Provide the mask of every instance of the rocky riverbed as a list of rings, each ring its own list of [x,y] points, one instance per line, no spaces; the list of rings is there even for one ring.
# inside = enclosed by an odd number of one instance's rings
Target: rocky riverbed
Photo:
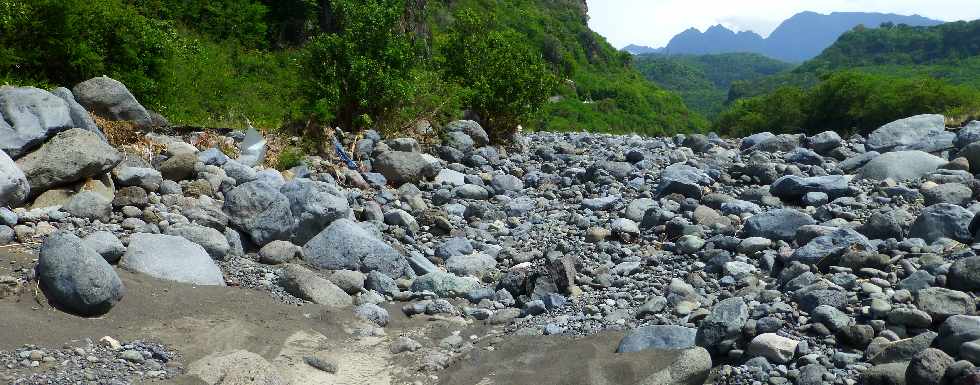
[[[373,130],[341,139],[344,155],[306,156],[300,166],[282,171],[265,166],[269,145],[257,132],[195,132],[170,128],[163,117],[145,109],[118,81],[98,77],[68,89],[0,88],[0,310],[0,380],[20,384],[177,382],[190,384],[303,383],[590,384],[980,384],[979,246],[980,204],[980,122],[948,129],[941,115],[915,116],[883,126],[867,136],[758,134],[736,140],[696,134],[661,138],[575,133],[531,133],[516,136],[509,146],[493,146],[479,123],[459,120],[441,127],[440,141],[382,137]],[[422,124],[418,137],[437,137]]]

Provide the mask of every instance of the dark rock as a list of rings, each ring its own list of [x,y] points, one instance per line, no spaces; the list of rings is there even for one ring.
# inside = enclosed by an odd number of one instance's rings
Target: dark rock
[[[58,306],[68,311],[85,316],[95,316],[108,313],[111,308],[122,299],[124,292],[123,284],[113,268],[96,252],[83,244],[82,240],[67,232],[56,232],[46,239],[40,248],[37,270],[38,280],[46,295]]]

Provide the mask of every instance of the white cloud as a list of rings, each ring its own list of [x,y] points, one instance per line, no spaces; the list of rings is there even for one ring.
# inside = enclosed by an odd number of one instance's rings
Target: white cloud
[[[588,0],[592,28],[609,39],[614,46],[620,47],[633,43],[657,47],[665,45],[671,37],[688,28],[693,27],[703,30],[715,24],[720,24],[739,30],[752,30],[766,37],[783,20],[799,12],[812,11],[823,13],[838,11],[887,12],[902,14],[916,14],[940,20],[971,20],[980,18],[980,8],[974,0],[825,0]]]

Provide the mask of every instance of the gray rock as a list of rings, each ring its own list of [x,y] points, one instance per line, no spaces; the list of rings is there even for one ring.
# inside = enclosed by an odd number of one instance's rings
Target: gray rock
[[[107,262],[112,263],[118,262],[125,252],[126,248],[122,243],[112,232],[106,231],[98,231],[88,235],[82,239],[82,244],[100,254]]]
[[[466,184],[465,179],[466,175],[460,172],[450,169],[446,168],[441,170],[435,178],[435,182],[438,184],[443,184],[451,186],[461,186]]]
[[[945,203],[957,205],[965,205],[971,201],[973,196],[973,191],[966,185],[959,183],[945,183],[923,191],[922,194],[925,199],[925,204],[928,206],[940,203]]]
[[[140,187],[149,192],[154,192],[159,190],[164,180],[162,174],[157,170],[150,168],[141,168],[135,167],[121,166],[113,169],[112,174],[117,184],[121,187],[133,186]]]
[[[253,168],[234,160],[230,160],[221,166],[227,176],[235,180],[237,186],[239,185],[253,181],[257,179],[257,172]]]
[[[18,166],[23,170],[31,186],[31,190],[36,193],[40,193],[49,189],[105,174],[119,163],[122,157],[114,148],[104,142],[94,133],[81,129],[71,129],[56,135],[39,149],[25,156],[17,161]]]
[[[719,353],[718,346],[722,341],[736,338],[741,332],[742,328],[749,318],[749,309],[744,299],[737,297],[733,297],[721,301],[712,308],[711,312],[702,322],[698,328],[697,333],[697,345],[705,348],[715,353]]]
[[[617,195],[611,195],[605,197],[586,199],[582,200],[582,207],[594,211],[599,211],[608,210],[612,208],[621,201],[621,197]]]
[[[842,333],[848,330],[854,322],[852,318],[842,311],[835,307],[827,305],[820,305],[813,309],[811,314],[814,321],[819,322],[835,333]]]
[[[625,213],[625,217],[636,222],[641,222],[647,211],[658,206],[658,204],[653,199],[647,198],[640,198],[630,202],[627,206]]]
[[[791,209],[778,209],[755,215],[746,220],[743,230],[748,237],[761,237],[776,240],[785,240],[790,241],[794,239],[796,232],[801,226],[812,225],[816,223],[814,219],[805,213]]]
[[[751,147],[751,150],[767,152],[788,152],[800,145],[800,139],[801,135],[780,134],[761,141],[755,145]]]
[[[317,275],[312,271],[301,266],[293,264],[288,264],[283,269],[280,278],[280,283],[287,292],[299,298],[319,304],[337,308],[349,307],[353,305],[353,301],[349,295],[340,288],[330,281]]]
[[[849,185],[850,177],[841,175],[833,175],[804,178],[792,175],[787,175],[776,180],[770,187],[771,194],[784,200],[793,201],[798,200],[808,193],[813,192],[820,192],[825,193],[831,198],[835,198],[847,195],[850,193]]]
[[[392,226],[399,226],[405,229],[410,234],[416,234],[420,231],[420,226],[414,217],[406,211],[400,209],[396,209],[385,214],[384,219],[385,223]]]
[[[443,140],[444,145],[454,148],[464,153],[468,153],[473,150],[475,143],[473,139],[468,135],[459,131],[450,131],[445,134],[444,142]]]
[[[0,149],[0,207],[15,207],[24,202],[30,194],[30,185],[24,173],[4,151]]]
[[[921,310],[927,313],[935,320],[940,322],[953,315],[974,315],[976,312],[976,305],[974,300],[969,294],[959,291],[936,287],[921,289],[916,294],[916,306]]]
[[[370,271],[367,275],[364,285],[366,289],[375,291],[384,295],[393,296],[400,291],[396,283],[392,278],[377,271]]]
[[[958,357],[961,347],[964,343],[980,339],[980,316],[955,315],[948,318],[941,324],[936,342],[936,346],[951,355]]]
[[[503,194],[509,192],[524,190],[524,183],[518,177],[507,174],[500,175],[494,175],[489,185],[499,194]]]
[[[216,260],[224,260],[229,252],[230,246],[224,234],[214,228],[193,224],[183,224],[179,225],[172,225],[164,232],[168,235],[179,236],[203,247],[210,257]]]
[[[67,232],[56,232],[48,237],[41,246],[37,268],[38,280],[50,300],[63,309],[84,316],[95,316],[107,313],[124,296],[124,287],[119,277],[110,265],[95,251],[85,246],[79,238]]]
[[[811,148],[818,153],[825,154],[832,150],[841,146],[842,140],[840,136],[834,131],[825,131],[809,138],[809,143]]]
[[[703,193],[702,186],[707,186],[713,184],[714,180],[706,174],[703,170],[690,166],[682,164],[677,164],[666,167],[660,175],[660,181],[657,187],[656,192],[657,196],[664,196],[675,193],[691,198],[700,199]]]
[[[196,153],[182,152],[168,158],[159,165],[158,169],[164,178],[168,180],[179,181],[190,179],[195,175],[195,168],[198,161]]]
[[[450,273],[435,271],[416,278],[412,283],[411,290],[415,292],[429,291],[435,293],[437,296],[446,298],[455,297],[462,297],[481,286],[477,279],[470,277],[460,277]]]
[[[87,110],[77,102],[71,91],[63,87],[53,89],[52,93],[65,101],[69,109],[69,114],[72,121],[72,127],[85,129],[98,135],[104,141],[108,142],[105,136],[96,124],[94,120]]]
[[[140,105],[123,83],[104,76],[90,79],[76,85],[72,90],[78,102],[89,110],[97,114],[113,120],[133,121],[139,124],[148,125],[152,123],[152,119],[146,109]]]
[[[197,154],[198,160],[206,165],[212,165],[221,166],[228,162],[231,159],[226,155],[218,148],[210,148]]]
[[[490,141],[487,133],[478,122],[470,120],[460,120],[449,123],[446,127],[446,131],[454,132],[455,131],[460,131],[471,137],[477,147],[481,147],[489,145]]]
[[[740,145],[740,150],[747,150],[753,147],[758,144],[777,136],[770,132],[761,132],[742,138]]]
[[[864,179],[882,180],[890,178],[896,180],[916,179],[935,171],[941,166],[948,162],[943,159],[922,151],[897,151],[883,154],[872,159],[858,170],[858,176]]]
[[[388,312],[383,308],[375,304],[367,303],[355,307],[354,312],[355,316],[372,322],[382,327],[386,326],[390,319]]]
[[[0,151],[5,152],[14,159],[21,157],[41,144],[48,138],[56,133],[70,128],[74,125],[71,118],[68,105],[58,97],[46,91],[31,87],[16,88],[12,87],[2,87],[0,91]]]
[[[764,357],[770,362],[783,364],[791,362],[794,357],[799,341],[781,336],[774,333],[764,333],[753,338],[748,347],[748,352],[750,356]]]
[[[357,271],[347,270],[337,270],[327,278],[347,293],[353,295],[361,292],[364,288],[366,277],[363,273]]]
[[[965,291],[980,291],[980,256],[977,256],[960,259],[954,262],[950,268],[947,281],[950,288]]]
[[[972,243],[973,239],[969,227],[974,215],[963,207],[946,203],[939,203],[925,208],[912,224],[909,233],[909,237],[921,238],[930,243],[945,237],[964,243]]]
[[[138,233],[132,235],[126,252],[122,258],[120,264],[125,269],[157,278],[172,281],[202,285],[214,285],[221,286],[225,285],[222,272],[202,247],[184,238],[170,235]]]
[[[241,385],[250,384],[273,385],[285,385],[289,383],[279,374],[278,369],[261,356],[257,354],[243,350],[232,350],[212,353],[190,364],[187,370],[188,374],[202,380],[204,384],[213,385]]]
[[[956,156],[957,158],[962,157],[967,159],[970,166],[970,171],[977,172],[980,168],[980,143],[974,142],[967,145],[960,150]]]
[[[258,180],[237,186],[226,194],[223,209],[227,213],[230,223],[249,236],[256,245],[262,246],[274,240],[287,240],[291,238],[295,223],[288,198],[280,192],[278,187],[268,182]]]
[[[453,274],[460,276],[466,276],[483,277],[488,275],[492,269],[496,267],[497,261],[491,256],[481,253],[452,256],[446,260],[446,269]]]
[[[881,154],[873,150],[847,158],[838,165],[843,171],[850,172],[859,168],[863,166]]]
[[[868,239],[856,231],[849,229],[837,229],[827,235],[819,236],[813,239],[805,245],[794,251],[790,259],[792,261],[798,261],[807,264],[815,264],[823,262],[829,266],[846,252],[857,250],[870,251],[876,251],[875,247],[871,245]]]
[[[960,149],[974,142],[980,141],[980,121],[973,121],[961,129],[957,133],[957,137],[953,144]]]
[[[916,354],[910,362],[906,372],[906,383],[920,385],[939,385],[943,383],[943,378],[948,367],[954,363],[954,359],[939,349],[928,348]]]
[[[393,278],[400,278],[410,270],[408,263],[402,255],[386,243],[351,220],[345,218],[336,220],[329,226],[303,246],[303,257],[305,261],[318,268],[323,269],[336,270],[345,269],[367,272],[378,270]]]
[[[65,211],[75,217],[97,220],[107,223],[111,217],[112,209],[111,201],[107,199],[99,193],[92,191],[83,191],[73,196],[62,208]]]
[[[941,115],[919,115],[889,123],[875,130],[869,135],[865,145],[869,150],[881,152],[911,150],[920,150],[928,152],[934,152],[953,147],[954,134],[945,130],[945,118]]]
[[[889,210],[876,212],[871,214],[863,225],[859,226],[856,230],[860,233],[871,239],[885,239],[894,238],[900,240],[904,239],[902,224],[901,220],[897,217],[894,211]]]
[[[865,385],[906,385],[905,379],[905,375],[909,362],[896,362],[885,364],[875,365],[869,368],[861,374],[858,383]]]
[[[697,329],[674,325],[654,325],[634,329],[629,331],[620,342],[616,352],[619,353],[628,353],[637,352],[650,349],[685,349],[695,346],[695,340],[697,333]]]
[[[484,187],[478,185],[472,184],[464,184],[453,189],[453,195],[461,199],[482,200],[489,198],[490,194]]]
[[[455,238],[450,238],[444,241],[435,248],[435,253],[436,257],[444,259],[459,255],[465,255],[473,253],[474,249],[471,242],[465,238],[459,237],[453,237]]]
[[[410,152],[390,151],[381,154],[377,156],[373,163],[373,167],[380,173],[390,182],[397,186],[406,183],[417,183],[423,180],[434,178],[439,172],[442,169],[437,160],[425,154]]]
[[[337,219],[352,217],[352,211],[346,199],[336,186],[322,182],[315,182],[308,179],[294,179],[281,187],[280,191],[289,201],[291,214],[295,218],[294,231],[291,241],[296,244],[304,244]]]
[[[841,308],[847,304],[847,297],[846,293],[840,290],[828,289],[817,289],[815,290],[809,290],[798,292],[797,299],[800,306],[804,311],[811,312],[819,306],[824,305]]]
[[[886,344],[882,347],[880,352],[870,358],[870,362],[877,365],[884,364],[907,361],[911,360],[916,354],[929,347],[939,334],[932,331],[925,332],[910,338],[903,339]]]
[[[290,242],[278,240],[276,241],[272,241],[261,248],[258,253],[260,262],[267,264],[274,265],[280,264],[288,262],[297,256],[300,252],[300,248]]]

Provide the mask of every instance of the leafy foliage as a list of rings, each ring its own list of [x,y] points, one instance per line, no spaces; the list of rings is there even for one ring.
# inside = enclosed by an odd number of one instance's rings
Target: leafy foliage
[[[683,99],[687,106],[706,116],[715,116],[724,108],[730,88],[733,82],[757,79],[789,70],[793,65],[757,54],[741,53],[732,54],[702,55],[664,55],[654,54],[637,56],[633,65],[649,80],[666,89],[677,92]]]
[[[829,76],[811,89],[787,86],[771,94],[736,101],[731,108],[722,114],[715,126],[718,132],[734,136],[742,136],[757,132],[795,133],[801,131],[813,134],[826,130],[834,130],[843,133],[867,133],[891,121],[923,113],[941,113],[953,116],[980,110],[980,92],[961,86],[951,85],[944,81],[927,77],[903,78],[870,74],[858,71],[843,71]]]

